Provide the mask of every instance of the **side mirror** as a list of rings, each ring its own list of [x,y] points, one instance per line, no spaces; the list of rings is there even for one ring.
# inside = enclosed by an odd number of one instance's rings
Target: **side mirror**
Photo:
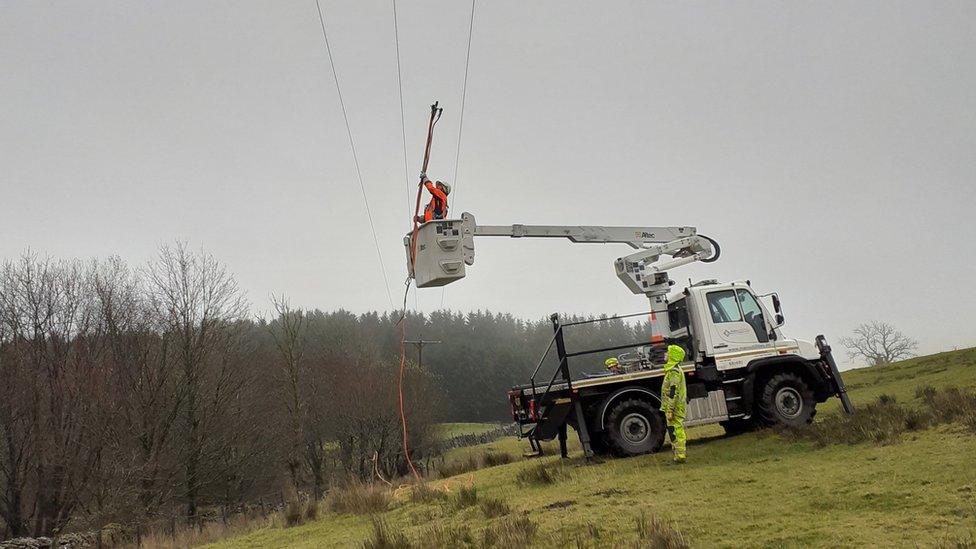
[[[781,318],[781,311],[782,313],[780,301],[777,294],[773,294],[772,299],[775,311],[778,314],[777,319]],[[780,325],[782,322],[780,319],[779,321]]]

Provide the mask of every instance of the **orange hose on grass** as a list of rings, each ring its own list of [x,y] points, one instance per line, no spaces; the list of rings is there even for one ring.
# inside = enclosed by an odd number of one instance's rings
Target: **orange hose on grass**
[[[402,322],[400,328],[400,363],[398,393],[399,395],[399,408],[402,427],[402,441],[405,458],[411,471],[418,482],[421,480],[420,476],[411,459],[409,449],[409,437],[406,417],[405,414],[403,389],[404,383],[405,361],[405,322]]]

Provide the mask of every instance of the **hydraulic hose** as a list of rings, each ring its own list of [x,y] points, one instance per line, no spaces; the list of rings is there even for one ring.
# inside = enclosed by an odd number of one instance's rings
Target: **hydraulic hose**
[[[699,260],[705,263],[711,263],[715,261],[720,257],[721,253],[721,248],[717,241],[707,236],[699,234],[698,236],[705,239],[711,243],[713,247],[714,252],[710,257]]]

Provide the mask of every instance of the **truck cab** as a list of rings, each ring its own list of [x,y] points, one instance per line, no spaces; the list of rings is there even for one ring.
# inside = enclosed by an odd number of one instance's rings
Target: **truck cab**
[[[725,284],[709,280],[691,285],[669,300],[668,307],[672,338],[684,338],[696,362],[703,362],[707,359],[713,359],[719,371],[744,367],[754,358],[765,355],[796,354],[808,360],[819,359],[819,352],[812,342],[786,338],[780,329],[785,321],[781,310],[779,298],[775,293],[764,296],[754,294],[750,281],[737,281]],[[768,311],[762,297],[770,297],[774,310]]]

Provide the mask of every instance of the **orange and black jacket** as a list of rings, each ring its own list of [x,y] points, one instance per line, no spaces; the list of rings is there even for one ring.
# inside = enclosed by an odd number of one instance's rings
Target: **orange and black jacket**
[[[442,190],[438,189],[434,183],[427,179],[424,183],[427,190],[431,193],[432,197],[424,212],[424,221],[428,222],[434,219],[443,219],[447,217],[448,206],[447,203],[447,196]]]

